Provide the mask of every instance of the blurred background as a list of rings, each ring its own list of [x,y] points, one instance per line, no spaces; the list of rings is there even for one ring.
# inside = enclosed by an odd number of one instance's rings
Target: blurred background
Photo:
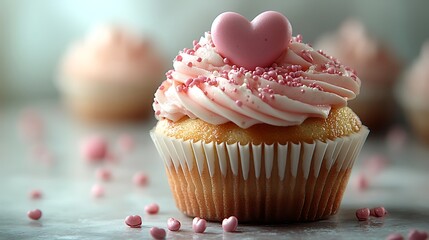
[[[389,44],[406,65],[417,57],[423,42],[429,38],[429,32],[425,26],[429,21],[428,9],[429,3],[423,0],[406,1],[398,0],[362,0],[346,1],[334,0],[320,1],[316,0],[298,1],[248,1],[244,0],[196,1],[191,0],[177,1],[141,1],[137,0],[113,1],[92,0],[88,1],[60,0],[41,0],[36,3],[22,0],[2,0],[0,4],[0,97],[3,101],[10,100],[28,100],[54,98],[58,95],[53,81],[55,77],[59,60],[70,42],[82,37],[93,26],[104,23],[118,23],[143,32],[155,40],[167,59],[171,61],[180,49],[190,47],[193,40],[198,38],[209,29],[214,18],[223,11],[236,11],[250,19],[266,10],[276,10],[285,14],[292,22],[294,35],[301,33],[304,37],[304,41],[312,43],[323,34],[337,30],[344,20],[353,17],[363,22],[370,32]]]

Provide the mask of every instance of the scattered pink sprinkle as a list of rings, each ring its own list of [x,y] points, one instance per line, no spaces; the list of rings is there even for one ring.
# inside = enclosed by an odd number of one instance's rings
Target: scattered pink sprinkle
[[[132,151],[135,147],[135,141],[133,137],[131,135],[127,134],[122,134],[118,139],[118,144],[122,151],[127,152],[128,152]]]
[[[397,233],[391,233],[393,234],[389,234],[386,238],[386,240],[404,240],[404,238],[401,234]]]
[[[42,214],[41,210],[37,209],[33,209],[35,210],[31,210],[27,212],[27,216],[31,219],[33,220],[37,220],[41,218]]]
[[[370,211],[369,208],[362,208],[357,210],[356,211],[356,216],[359,221],[364,221],[368,220],[370,215]]]
[[[91,195],[96,198],[99,198],[104,196],[105,192],[104,187],[98,184],[94,184],[92,188],[91,189]]]
[[[35,189],[35,190],[30,191],[30,198],[33,199],[38,199],[42,198],[42,192],[39,190]]]
[[[177,55],[176,57],[176,61],[180,61],[179,62],[183,60],[183,57],[181,55]]]
[[[362,173],[358,175],[356,179],[356,186],[358,190],[363,191],[368,189],[369,185],[369,183],[367,177]]]
[[[428,239],[428,233],[424,231],[419,231],[415,229],[414,229],[410,230],[410,231],[408,235],[408,239],[411,240],[424,240]]]
[[[207,227],[207,223],[205,219],[202,219],[198,217],[193,218],[192,227],[195,233],[204,233]]]
[[[225,64],[229,64],[230,62],[228,58],[224,58],[223,61]]]
[[[108,145],[106,140],[102,137],[97,135],[93,135],[86,138],[82,141],[81,146],[81,153],[84,158],[89,161],[94,162],[103,160],[106,158],[108,151]]]
[[[44,131],[44,126],[43,121],[40,115],[37,111],[33,110],[25,110],[21,115],[19,125],[19,127],[23,136],[29,140],[36,141],[34,140],[39,140],[42,138]]]
[[[235,232],[237,228],[238,224],[238,219],[234,216],[230,216],[232,217],[226,218],[222,221],[222,227],[225,232]]]
[[[134,174],[133,179],[134,184],[138,186],[146,186],[148,183],[148,178],[147,174],[146,174],[142,172],[138,172]]]
[[[238,107],[241,107],[243,104],[243,102],[239,100],[236,100],[235,102]]]
[[[193,66],[192,62],[188,62],[187,65],[188,67],[192,67]]]
[[[140,216],[138,215],[130,215],[125,218],[125,224],[131,227],[132,228],[140,228],[142,223],[142,220]]]
[[[155,239],[164,239],[166,236],[166,231],[162,228],[152,227],[150,230],[150,232],[151,236]]]
[[[173,218],[169,218],[167,221],[167,226],[170,231],[176,231],[180,230],[181,224],[178,220]]]
[[[108,169],[104,168],[101,168],[97,169],[95,173],[98,180],[99,179],[103,181],[109,181],[111,179],[112,175],[111,171]]]
[[[380,217],[384,217],[387,213],[387,212],[384,207],[375,207],[377,208],[373,208],[370,210],[370,214],[371,216]]]
[[[159,211],[159,205],[155,203],[151,203],[153,204],[146,205],[144,208],[146,213],[153,215],[153,214],[157,214]]]

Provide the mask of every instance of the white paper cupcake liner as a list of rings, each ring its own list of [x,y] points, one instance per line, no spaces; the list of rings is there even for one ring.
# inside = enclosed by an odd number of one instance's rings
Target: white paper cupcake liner
[[[159,153],[165,164],[170,185],[178,207],[181,211],[190,216],[197,216],[210,220],[219,221],[232,215],[237,216],[241,222],[283,222],[312,221],[325,218],[336,213],[349,178],[352,166],[365,141],[369,131],[365,126],[359,132],[346,137],[325,141],[315,141],[311,143],[265,144],[244,144],[207,143],[200,141],[186,141],[167,137],[151,131],[151,136]]]

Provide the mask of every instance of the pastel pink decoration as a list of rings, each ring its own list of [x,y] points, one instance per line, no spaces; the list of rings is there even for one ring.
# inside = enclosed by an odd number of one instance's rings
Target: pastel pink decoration
[[[268,67],[287,49],[292,36],[292,28],[288,19],[280,13],[273,11],[268,11],[262,13],[256,17],[250,22],[244,17],[237,13],[231,12],[226,12],[219,15],[212,24],[211,29],[212,39],[218,52],[234,64],[252,71],[257,67]]]
[[[96,177],[101,180],[105,181],[109,181],[110,180],[112,175],[110,170],[105,168],[100,168],[96,170]]]
[[[93,197],[98,198],[103,197],[105,193],[104,187],[98,184],[95,184],[91,189],[91,194]]]
[[[374,208],[370,210],[370,214],[371,216],[380,217],[384,217],[387,213],[386,209],[383,207],[378,207]]]
[[[151,236],[155,239],[164,239],[166,236],[166,231],[162,228],[152,227],[150,230],[150,232]]]
[[[97,135],[93,135],[95,136],[90,136],[83,140],[82,144],[81,145],[81,153],[82,155],[86,160],[94,162],[103,160],[106,158],[108,151],[107,141],[102,137]]]
[[[414,229],[410,231],[408,235],[408,239],[411,240],[427,240],[428,238],[428,233],[424,231],[419,231],[415,229]]]
[[[179,222],[178,220],[173,218],[169,218],[167,221],[167,226],[170,231],[179,231],[181,226],[180,220]]]
[[[143,186],[147,185],[148,181],[148,177],[145,173],[141,172],[137,172],[133,177],[133,181],[135,185],[142,186]]]
[[[404,238],[401,234],[397,233],[391,233],[393,234],[389,234],[386,238],[386,240],[404,240]]]
[[[368,220],[370,215],[370,211],[369,208],[361,208],[356,211],[356,216],[359,221],[364,221]]]
[[[135,147],[135,142],[134,138],[130,135],[126,134],[122,134],[118,139],[118,144],[121,150],[125,152],[129,152],[132,151]]]
[[[198,217],[193,218],[192,227],[195,233],[204,233],[207,227],[207,223],[205,219],[202,219]]]
[[[140,216],[138,215],[130,215],[125,218],[125,224],[131,227],[132,228],[140,228],[142,223],[142,220]]]
[[[41,218],[42,214],[41,210],[37,209],[29,211],[28,210],[27,215],[28,217],[33,220],[37,220]]]
[[[157,214],[159,211],[159,205],[155,203],[151,203],[153,204],[146,205],[144,209],[145,209],[146,213],[153,215],[151,214]]]
[[[225,232],[235,232],[237,228],[238,224],[238,219],[234,216],[230,216],[232,217],[226,218],[222,221],[222,227]]]
[[[40,190],[34,189],[36,190],[32,190],[30,193],[30,198],[33,199],[40,199],[42,196],[42,192]]]

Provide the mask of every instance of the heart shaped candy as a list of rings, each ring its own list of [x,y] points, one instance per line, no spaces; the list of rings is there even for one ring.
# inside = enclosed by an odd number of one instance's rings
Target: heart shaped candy
[[[238,224],[238,219],[234,216],[230,216],[232,217],[226,218],[222,221],[222,227],[225,232],[232,232],[236,231]]]
[[[231,61],[232,63],[249,70],[253,70],[257,67],[268,67],[287,49],[292,35],[292,28],[287,18],[280,13],[273,11],[268,11],[260,14],[250,22],[242,16],[233,12],[228,12],[220,14],[214,21],[211,28],[212,39],[219,53],[224,57]]]
[[[132,228],[140,228],[142,223],[142,220],[140,216],[138,215],[129,215],[131,216],[127,216],[125,220],[125,223]]]

